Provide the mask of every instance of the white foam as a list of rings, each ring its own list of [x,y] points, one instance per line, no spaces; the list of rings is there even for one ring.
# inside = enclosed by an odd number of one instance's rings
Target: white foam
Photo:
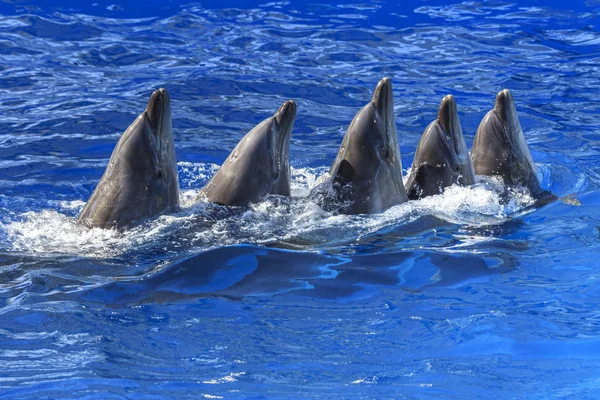
[[[22,213],[0,223],[0,246],[10,251],[48,256],[59,254],[99,257],[114,257],[133,249],[146,249],[178,252],[189,251],[239,243],[267,243],[286,241],[323,245],[351,241],[385,228],[405,224],[424,216],[431,215],[449,223],[470,226],[482,226],[502,223],[513,214],[532,204],[534,200],[525,192],[513,191],[508,204],[503,203],[500,194],[504,189],[500,181],[478,176],[478,183],[470,187],[451,186],[441,195],[431,196],[418,201],[410,201],[374,215],[337,215],[324,211],[306,195],[319,183],[327,168],[292,168],[292,199],[272,196],[239,212],[208,203],[195,201],[200,185],[204,184],[217,169],[215,164],[179,163],[183,183],[180,197],[182,209],[176,214],[160,216],[126,232],[96,228],[90,229],[76,223],[75,217],[84,206],[84,201],[48,201],[48,209]]]
[[[291,167],[291,175],[292,183],[291,188],[292,196],[299,197],[303,197],[308,196],[310,190],[316,186],[320,181],[317,179],[321,176],[325,176],[328,168],[324,167],[314,168],[295,168]]]
[[[117,248],[122,244],[122,235],[114,230],[96,228],[90,229],[76,223],[76,219],[53,210],[43,210],[39,212],[28,212],[21,214],[19,219],[11,223],[0,224],[0,230],[5,232],[12,251],[28,253],[35,253],[39,255],[68,254],[81,254],[91,256],[108,257],[121,253],[117,250],[110,250],[113,246]]]

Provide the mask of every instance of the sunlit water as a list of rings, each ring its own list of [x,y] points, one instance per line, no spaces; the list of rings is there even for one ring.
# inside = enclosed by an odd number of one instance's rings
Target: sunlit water
[[[598,145],[600,78],[599,2],[469,2],[411,1],[398,5],[393,2],[300,4],[221,1],[215,5],[175,2],[131,2],[121,6],[101,1],[87,5],[67,1],[0,4],[0,323],[0,397],[13,398],[595,398],[600,391],[600,153]],[[403,165],[408,171],[420,135],[435,115],[442,96],[454,94],[469,148],[479,123],[502,88],[510,88],[545,189],[581,201],[557,201],[537,209],[527,192],[515,190],[506,204],[499,181],[483,177],[471,188],[452,187],[442,195],[406,203],[373,216],[345,216],[323,210],[307,195],[334,159],[346,127],[384,75],[392,78]],[[152,90],[168,88],[172,102],[182,208],[124,232],[84,228],[74,221],[102,174],[118,137],[144,107]],[[286,98],[299,104],[291,143],[292,198],[271,197],[250,207],[230,209],[192,200],[244,133],[275,111]]]

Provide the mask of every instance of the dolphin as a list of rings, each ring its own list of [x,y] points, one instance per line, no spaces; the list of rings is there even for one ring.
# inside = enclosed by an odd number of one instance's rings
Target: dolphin
[[[289,196],[291,191],[291,177],[289,161],[289,151],[291,134],[296,114],[296,103],[290,100],[283,103],[275,114],[261,122],[243,137],[213,177],[201,190],[197,198],[228,206],[242,206],[262,200],[266,195],[273,194]]]
[[[533,197],[538,197],[549,192],[542,190],[538,176],[538,171],[534,163],[523,133],[517,114],[513,97],[509,90],[505,89],[497,93],[494,109],[488,112],[478,127],[471,152],[471,158],[476,175],[500,176],[508,186],[521,186],[527,188]]]
[[[381,212],[395,205],[405,202],[408,198],[403,184],[400,153],[394,115],[392,85],[388,78],[383,78],[377,85],[371,101],[358,112],[347,129],[336,157],[329,171],[330,181],[334,199],[346,206],[340,211],[351,214],[364,214]],[[330,201],[330,196],[325,195],[324,202]],[[323,189],[318,187],[315,189],[318,195]]]
[[[475,184],[475,174],[464,139],[458,116],[455,98],[451,95],[446,95],[440,103],[437,119],[429,124],[419,142],[406,185],[407,194],[410,199],[416,199],[441,193],[445,187],[455,184],[466,186]]]
[[[179,197],[178,179],[172,125],[170,98],[166,89],[159,89],[152,94],[146,108],[126,130],[119,140],[111,156],[107,168],[94,191],[78,217],[78,222],[90,227],[113,228],[121,229],[128,228],[144,219],[178,207]]]

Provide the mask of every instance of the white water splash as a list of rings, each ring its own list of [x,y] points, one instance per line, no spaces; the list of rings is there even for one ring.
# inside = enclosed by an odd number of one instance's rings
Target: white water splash
[[[190,187],[204,184],[218,167],[213,164],[180,163],[181,178],[184,183],[180,196],[182,210],[176,214],[160,216],[126,232],[80,226],[73,216],[86,204],[82,201],[48,201],[49,209],[25,212],[7,221],[0,222],[0,245],[10,252],[33,253],[41,256],[64,255],[82,255],[94,257],[115,257],[133,249],[161,249],[174,252],[209,248],[240,243],[271,243],[282,241],[309,243],[320,245],[352,241],[369,235],[381,229],[405,224],[427,215],[433,216],[449,223],[470,226],[482,226],[502,223],[513,214],[532,204],[533,200],[527,193],[514,191],[507,205],[501,201],[502,183],[492,178],[480,177],[479,182],[471,187],[450,186],[443,194],[405,203],[374,215],[337,215],[323,210],[308,197],[310,192],[321,180],[327,168],[292,168],[292,199],[272,196],[245,209],[234,211],[208,203],[195,201],[199,189]]]

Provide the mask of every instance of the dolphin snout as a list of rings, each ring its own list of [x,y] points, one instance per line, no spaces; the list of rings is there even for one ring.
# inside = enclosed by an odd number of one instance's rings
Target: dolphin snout
[[[287,160],[289,152],[289,146],[294,122],[296,114],[296,102],[289,100],[283,103],[274,115],[275,122],[278,126],[277,135],[273,143],[275,144],[274,152],[279,164],[277,168],[279,170],[284,167],[288,162]],[[279,171],[275,174],[278,175]]]
[[[296,103],[292,100],[288,100],[283,103],[275,114],[275,118],[278,124],[282,125],[286,123],[295,118],[296,112]]]
[[[442,99],[441,104],[442,107],[452,107],[456,108],[456,102],[454,97],[452,94],[448,94]]]
[[[386,113],[388,110],[388,104],[392,104],[392,85],[390,79],[385,77],[380,80],[373,94],[372,101],[377,110],[381,113]]]
[[[444,97],[441,102],[438,112],[438,119],[442,127],[447,134],[451,134],[452,131],[455,130],[455,124],[458,117],[457,114],[457,109],[456,102],[453,96],[449,94]]]
[[[170,106],[170,97],[167,90],[163,88],[160,88],[152,93],[150,99],[146,108],[147,114],[150,121],[153,126],[157,127],[162,121],[163,116]]]
[[[504,89],[500,91],[497,96],[498,97],[504,100],[507,99],[512,99],[512,95],[510,91],[508,89]]]
[[[504,89],[498,93],[496,99],[494,107],[495,112],[497,113],[500,118],[506,121],[508,117],[508,113],[513,107],[514,102],[513,97],[511,93],[508,89]]]

